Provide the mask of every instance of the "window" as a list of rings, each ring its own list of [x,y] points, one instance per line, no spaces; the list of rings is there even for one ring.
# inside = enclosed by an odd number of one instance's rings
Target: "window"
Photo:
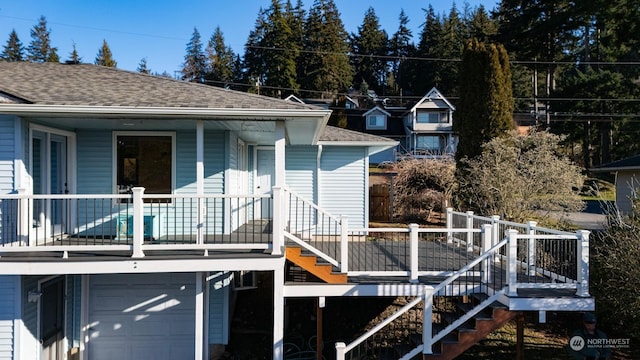
[[[418,136],[416,140],[416,148],[418,149],[425,150],[429,152],[438,154],[443,152],[444,146],[445,145],[444,141],[440,136],[434,135],[426,135],[422,136]]]
[[[417,113],[417,123],[445,123],[447,122],[447,118],[445,113],[437,112],[428,112],[422,111]]]
[[[116,134],[117,184],[119,193],[127,193],[131,188],[140,186],[145,188],[145,193],[154,194],[171,194],[173,187],[173,135],[156,135]]]
[[[386,120],[385,122],[386,117],[384,115],[380,114],[375,114],[377,115],[368,115],[367,118],[367,129],[385,129],[386,127]]]

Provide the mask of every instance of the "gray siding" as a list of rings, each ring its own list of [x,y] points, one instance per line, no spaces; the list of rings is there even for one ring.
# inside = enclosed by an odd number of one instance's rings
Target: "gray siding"
[[[22,316],[23,324],[27,332],[30,332],[34,339],[37,339],[37,330],[38,326],[37,319],[37,315],[38,309],[37,302],[28,302],[28,295],[29,291],[36,291],[38,287],[38,281],[44,277],[41,276],[22,276],[22,298],[21,302],[22,306]]]
[[[317,188],[316,184],[317,174],[317,154],[318,148],[314,146],[292,146],[286,148],[286,162],[285,166],[286,170],[286,184],[293,190],[299,194],[308,201],[317,202]]]
[[[113,177],[113,132],[109,130],[82,130],[77,133],[78,182],[77,191],[81,194],[108,194],[114,191]],[[176,148],[175,161],[175,194],[192,194],[196,192],[196,132],[192,131],[179,131],[175,133]],[[224,192],[225,140],[225,132],[205,132],[205,178],[204,185],[206,194],[220,194]],[[87,232],[98,235],[108,234],[116,234],[116,221],[118,217],[117,205],[109,202],[103,202],[100,217],[110,217],[114,219],[103,226],[97,226],[90,228],[80,228],[81,233]],[[179,217],[179,220],[164,214],[159,214],[160,234],[177,232],[186,233],[195,232],[195,223],[187,223],[185,219],[196,220],[191,217]],[[220,200],[209,203],[209,213],[222,214],[223,204]],[[79,203],[80,225],[91,222],[91,218],[84,218],[85,214],[93,214],[93,211],[86,211]],[[210,232],[221,232],[221,222],[211,220],[207,227]],[[196,203],[189,204],[184,210],[194,212]],[[126,207],[121,205],[123,215]]]
[[[14,345],[14,319],[19,318],[19,314],[15,314],[16,306],[16,291],[20,291],[16,287],[17,283],[16,276],[0,276],[0,359],[13,360]]]
[[[209,287],[210,291],[209,296],[209,344],[227,344],[229,339],[229,315],[230,284],[232,280],[231,273],[219,273],[211,278]]]
[[[112,137],[112,131],[88,130],[77,130],[77,192],[81,194],[109,194],[113,192],[112,177],[113,160]]]
[[[8,193],[14,191],[14,174],[15,176],[14,162],[16,158],[15,143],[15,121],[13,117],[7,116],[0,116],[0,193]]]
[[[616,178],[616,203],[618,210],[624,214],[630,214],[633,209],[633,202],[635,195],[640,187],[640,171],[618,171]]]
[[[365,217],[366,213],[366,196],[367,192],[366,185],[366,149],[362,147],[329,147],[325,146],[322,153],[320,170],[319,199],[319,206],[335,216],[345,215],[349,217],[349,227],[364,227],[367,223]]]
[[[71,347],[80,347],[81,333],[81,275],[67,275],[65,281],[66,281],[65,310],[66,316],[65,333]]]

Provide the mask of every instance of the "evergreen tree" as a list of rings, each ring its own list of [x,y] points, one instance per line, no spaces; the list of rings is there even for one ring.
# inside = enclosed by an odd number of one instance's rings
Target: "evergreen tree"
[[[105,39],[103,43],[96,56],[94,63],[97,65],[108,67],[117,67],[117,62],[113,58],[112,53]]]
[[[481,5],[472,11],[470,16],[466,22],[466,27],[467,29],[465,37],[468,39],[476,38],[481,42],[488,42],[494,38],[497,35],[498,31],[497,23],[490,18],[483,5]]]
[[[182,80],[193,82],[204,82],[206,70],[206,62],[202,47],[203,47],[201,40],[200,34],[195,27],[191,38],[186,48],[186,54],[184,58],[185,60],[181,71],[182,75]]]
[[[208,43],[206,50],[207,62],[207,73],[206,78],[210,83],[210,85],[221,87],[229,86],[227,84],[234,82],[234,67],[235,55],[232,49],[225,44],[223,33],[219,27],[216,28]]]
[[[386,81],[387,71],[388,38],[386,32],[380,28],[379,20],[373,8],[370,6],[365,15],[362,25],[358,27],[358,34],[351,34],[352,62],[354,70],[354,83],[366,82],[372,89],[381,94]]]
[[[12,62],[21,61],[25,60],[25,50],[14,28],[10,34],[7,43],[3,48],[3,52],[0,54],[0,58],[4,60]]]
[[[41,16],[37,25],[35,25],[31,31],[31,41],[27,48],[27,60],[34,62],[59,62],[59,57],[57,53],[57,48],[51,46],[50,35],[50,29],[47,28],[46,17]]]
[[[296,65],[299,54],[299,50],[294,46],[293,33],[285,16],[279,0],[272,0],[271,6],[267,11],[267,20],[264,35],[260,43],[260,48],[266,51],[263,59],[264,65],[263,72],[265,89],[262,93],[266,95],[281,98],[283,94],[296,92],[299,87],[296,80],[297,76]]]
[[[405,74],[405,68],[407,68],[405,59],[410,56],[415,52],[415,48],[412,42],[412,31],[408,28],[409,18],[402,9],[399,18],[399,24],[398,29],[394,34],[390,42],[390,53],[394,58],[391,62],[391,72],[393,76],[393,86],[390,85],[390,90],[394,95],[402,92],[401,90],[406,82],[405,79],[409,73]]]
[[[337,92],[347,90],[352,83],[352,72],[347,54],[349,50],[348,37],[336,6],[333,0],[315,0],[313,5],[305,22],[305,33],[304,50],[302,62],[303,68],[301,72],[305,77],[301,79],[302,87],[313,91],[309,95],[314,96],[319,92],[322,97],[334,97]]]
[[[460,97],[454,117],[454,130],[460,135],[456,155],[457,160],[465,157],[472,158],[481,154],[483,144],[496,137],[508,132],[514,128],[513,119],[513,99],[511,87],[511,78],[508,55],[502,45],[486,45],[474,39],[468,43],[463,54],[460,75]]]
[[[443,31],[440,37],[439,43],[432,55],[435,58],[446,60],[436,62],[435,82],[434,84],[442,93],[446,94],[450,97],[455,97],[458,93],[458,79],[459,63],[452,60],[461,58],[462,52],[464,48],[464,25],[455,6],[453,6],[448,16],[443,23]]]
[[[405,87],[413,90],[415,94],[425,95],[428,90],[436,85],[438,81],[437,76],[438,49],[441,35],[443,31],[443,25],[442,21],[436,14],[431,4],[425,11],[425,20],[420,34],[420,38],[416,52],[416,56],[423,60],[411,60],[409,67],[409,71],[411,82],[406,83]]]
[[[260,8],[255,24],[254,29],[250,31],[247,41],[245,44],[245,52],[243,62],[243,78],[242,82],[249,85],[249,92],[256,93],[260,93],[260,85],[264,83],[264,77],[263,70],[265,66],[265,54],[264,50],[261,46],[264,37],[266,24],[267,24],[267,14],[265,10]]]
[[[72,45],[72,51],[69,55],[69,59],[66,61],[72,63],[77,64],[81,63],[82,60],[77,51],[75,41]]]
[[[287,0],[285,7],[285,11],[284,15],[291,31],[290,46],[292,49],[296,49],[297,53],[296,60],[296,68],[297,74],[295,83],[300,84],[304,74],[302,72],[303,66],[302,62],[301,51],[304,46],[304,39],[305,35],[304,30],[305,16],[305,12],[302,0],[297,0],[295,7],[292,5],[290,0]]]
[[[143,57],[140,61],[136,70],[137,72],[145,74],[151,74],[151,70],[148,67],[147,61],[146,57]]]

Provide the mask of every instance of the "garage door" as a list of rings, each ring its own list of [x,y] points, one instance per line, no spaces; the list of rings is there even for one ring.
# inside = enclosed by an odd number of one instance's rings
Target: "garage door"
[[[90,290],[89,319],[90,329],[89,358],[93,360],[110,359],[128,360],[148,359],[161,360],[194,358],[195,284],[195,275],[191,273],[168,274],[155,274],[92,275],[90,279]]]

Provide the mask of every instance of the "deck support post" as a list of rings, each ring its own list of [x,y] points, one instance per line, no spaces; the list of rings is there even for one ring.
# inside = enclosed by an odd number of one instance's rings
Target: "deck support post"
[[[527,258],[528,272],[528,276],[535,276],[536,272],[536,240],[534,236],[536,232],[535,227],[538,223],[535,221],[529,221],[527,229],[528,229],[528,234],[532,236],[528,240],[528,250],[527,248],[528,254]]]
[[[195,336],[194,342],[195,354],[194,360],[201,360],[205,359],[204,338],[204,289],[203,282],[204,274],[201,272],[196,272],[195,287]]]
[[[348,216],[342,215],[340,218],[341,229],[340,248],[340,273],[348,273],[349,262],[348,239],[348,234],[349,222]]]
[[[449,207],[447,208],[446,209],[446,228],[448,229],[447,234],[447,243],[449,244],[453,243],[453,235],[452,231],[449,230],[453,228],[453,208]]]
[[[516,360],[520,360],[524,359],[524,331],[525,321],[524,314],[521,312],[516,315]]]
[[[576,295],[582,297],[589,297],[589,240],[590,232],[586,230],[578,230],[577,234],[577,290]]]
[[[285,209],[285,193],[283,188],[278,186],[272,187],[273,193],[273,210],[272,221],[273,225],[272,232],[273,230],[271,255],[282,255],[284,243],[284,228],[286,212]]]
[[[468,252],[472,252],[473,250],[473,234],[470,230],[474,229],[473,228],[473,216],[474,212],[472,211],[467,211],[466,214],[467,214],[466,223],[466,229],[468,230],[466,236],[466,251]]]
[[[284,284],[285,278],[284,263],[283,266],[274,270],[273,273],[273,338],[273,360],[284,360],[284,299],[285,301],[284,292]]]
[[[144,239],[144,205],[142,197],[144,193],[145,187],[132,187],[133,201],[133,250],[132,257],[137,258],[141,258],[145,256],[142,248]]]
[[[508,232],[508,237],[509,237],[507,249],[507,265],[506,269],[507,273],[506,275],[508,280],[508,296],[517,296],[517,239],[518,231],[514,229],[510,229]]]
[[[410,231],[410,283],[419,283],[418,276],[419,267],[418,261],[419,257],[418,244],[419,235],[418,233],[419,225],[414,223],[409,225]]]
[[[490,224],[483,224],[482,227],[482,245],[481,254],[485,254],[492,246],[493,234],[493,226]],[[493,263],[490,256],[485,259],[486,260],[482,260],[481,269],[482,273],[481,278],[481,284],[488,284],[492,281]]]
[[[432,354],[433,322],[433,301],[434,293],[432,288],[425,287],[424,295],[423,314],[423,329],[422,333],[423,349],[423,354]]]

